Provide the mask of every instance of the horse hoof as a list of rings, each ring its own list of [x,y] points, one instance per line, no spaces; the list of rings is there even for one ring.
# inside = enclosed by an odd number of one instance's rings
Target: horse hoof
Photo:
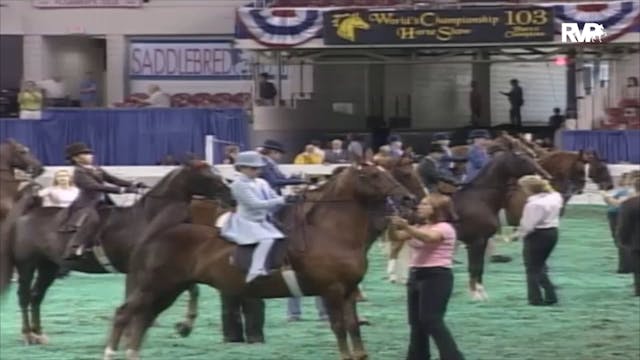
[[[353,359],[356,360],[367,360],[368,358],[368,354],[366,353],[354,353]]]
[[[46,345],[50,342],[49,341],[48,337],[44,334],[33,334],[33,338],[34,344]]]
[[[179,322],[175,324],[175,326],[176,332],[182,337],[188,337],[192,331],[192,326],[188,324],[185,322]]]
[[[116,351],[109,347],[106,347],[103,356],[103,360],[113,360],[116,355]]]
[[[140,360],[139,352],[137,350],[129,349],[126,352],[126,360]]]

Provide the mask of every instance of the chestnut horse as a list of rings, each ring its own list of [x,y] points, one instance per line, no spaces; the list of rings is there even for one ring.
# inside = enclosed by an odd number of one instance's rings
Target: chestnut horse
[[[44,172],[44,168],[39,160],[30,152],[28,148],[12,139],[8,139],[0,144],[0,223],[8,213],[16,199],[20,186],[23,180],[15,178],[15,169],[23,170],[34,178],[39,176]]]
[[[371,229],[386,225],[390,198],[412,199],[411,205],[415,204],[413,196],[382,167],[367,164],[343,168],[317,190],[307,192],[303,203],[284,208],[281,221],[289,237],[286,241],[288,262],[295,272],[301,291],[304,295],[322,296],[328,311],[332,329],[337,339],[341,359],[366,359],[367,355],[361,338],[356,309],[357,286],[367,271],[367,253],[374,240]],[[152,232],[158,235],[146,238],[132,255],[128,282],[134,286],[125,303],[116,310],[113,324],[103,359],[112,359],[125,329],[129,332],[126,356],[128,360],[138,359],[143,338],[150,325],[159,314],[171,305],[184,289],[196,283],[208,284],[227,294],[264,298],[292,297],[292,291],[284,280],[282,271],[278,271],[247,284],[243,273],[229,260],[237,246],[220,237],[218,231],[210,227],[191,224],[167,224],[172,218],[172,213],[156,218],[157,229]],[[352,351],[347,344],[347,332],[351,340]]]
[[[185,165],[173,170],[131,207],[112,207],[98,208],[102,221],[99,232],[102,246],[95,248],[95,254],[104,253],[105,259],[98,260],[99,256],[87,256],[74,262],[64,262],[71,270],[92,273],[127,272],[130,266],[129,257],[145,230],[156,214],[168,208],[175,210],[176,221],[187,221],[192,196],[199,195],[217,199],[227,204],[232,202],[230,191],[223,178],[213,172],[208,164],[198,161],[190,161]],[[19,274],[18,293],[23,322],[22,331],[26,343],[33,344],[47,343],[47,339],[42,330],[40,315],[40,307],[47,291],[56,278],[69,237],[67,233],[61,233],[57,230],[67,215],[68,208],[41,207],[37,206],[27,211],[27,207],[37,200],[26,193],[18,202],[7,218],[7,226],[3,230],[3,243],[8,243],[10,251],[2,256],[1,262],[9,263],[17,269]],[[195,307],[197,295],[197,288],[190,288],[191,300],[186,320],[176,325],[183,336],[188,335],[195,319]],[[32,282],[37,271],[37,279]]]

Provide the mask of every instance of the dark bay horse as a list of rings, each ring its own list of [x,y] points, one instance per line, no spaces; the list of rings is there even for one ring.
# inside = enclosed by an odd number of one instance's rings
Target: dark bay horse
[[[535,160],[529,156],[515,150],[515,145],[506,141],[502,150],[495,153],[489,163],[485,166],[471,183],[464,186],[452,195],[455,207],[459,217],[456,227],[458,239],[466,244],[468,253],[469,288],[473,299],[481,300],[488,298],[482,283],[485,254],[488,241],[498,230],[500,225],[498,214],[504,203],[505,194],[511,181],[525,175],[538,173],[548,178],[549,174],[537,164]]]
[[[188,219],[191,200],[194,195],[217,199],[224,204],[230,204],[232,200],[230,191],[223,178],[214,172],[208,164],[198,161],[190,161],[185,165],[173,170],[131,207],[107,207],[98,209],[102,220],[99,232],[101,245],[93,250],[97,257],[89,256],[68,264],[72,270],[90,273],[127,272],[130,266],[129,257],[150,221],[161,211],[171,210],[176,221],[184,221]],[[5,230],[10,235],[2,242],[10,242],[10,250],[0,261],[13,263],[18,270],[19,282],[18,293],[23,322],[22,332],[27,343],[45,343],[47,338],[43,335],[40,317],[40,307],[47,290],[56,278],[69,237],[65,234],[58,232],[62,219],[66,217],[67,209],[44,207],[36,207],[26,212],[17,205],[14,209],[17,215],[6,218],[11,222],[11,229]],[[187,335],[193,324],[196,314],[194,309],[197,295],[197,288],[190,288],[191,299],[186,321],[179,325],[183,336]],[[17,204],[26,204],[30,201],[26,196]],[[104,253],[106,259],[97,260],[100,252]],[[32,282],[37,271],[37,279]]]
[[[15,173],[16,169],[22,170],[34,178],[40,175],[44,172],[44,168],[39,160],[30,152],[28,148],[12,139],[8,139],[0,144],[0,222],[3,220],[11,208],[15,200],[21,184],[24,180],[16,178]]]
[[[381,167],[372,165],[355,165],[341,170],[317,190],[306,192],[304,203],[285,208],[282,223],[288,234],[287,255],[291,268],[295,271],[302,294],[322,296],[328,310],[332,329],[337,339],[341,359],[367,359],[360,333],[356,308],[357,287],[367,271],[367,253],[373,241],[371,228],[379,218],[386,220],[388,199],[392,197],[413,198],[409,192]],[[196,283],[208,284],[227,294],[265,298],[289,297],[293,296],[280,271],[246,284],[244,274],[229,260],[236,246],[220,237],[218,231],[210,227],[191,224],[173,224],[169,226],[164,222],[158,222],[157,236],[146,238],[136,249],[131,259],[132,264],[128,277],[134,286],[125,303],[116,310],[113,325],[103,359],[112,359],[125,329],[129,332],[126,359],[138,359],[143,338],[149,326],[160,313],[170,306],[184,289]],[[347,332],[351,339],[353,354],[347,343]]]
[[[547,153],[540,158],[538,162],[552,177],[550,183],[563,197],[565,206],[573,195],[582,193],[586,184],[587,177],[593,182],[598,185],[599,189],[608,190],[613,187],[613,182],[606,162],[599,158],[598,154],[593,151],[581,151],[577,152],[563,151],[555,151]],[[513,226],[518,226],[527,197],[527,195],[513,182],[505,200],[505,212],[508,225]]]

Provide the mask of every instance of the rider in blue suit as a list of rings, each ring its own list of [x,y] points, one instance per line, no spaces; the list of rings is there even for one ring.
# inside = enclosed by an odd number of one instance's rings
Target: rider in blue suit
[[[491,138],[489,132],[483,129],[473,129],[470,133],[468,137],[472,142],[469,151],[465,182],[469,183],[477,176],[480,171],[490,160],[490,156],[487,151],[487,147]]]
[[[305,180],[293,176],[288,178],[278,167],[278,163],[285,151],[283,146],[279,142],[272,140],[266,140],[262,146],[262,152],[265,163],[265,165],[262,169],[260,176],[262,178],[278,193],[280,193],[282,188],[289,185],[297,185],[305,183]]]
[[[449,172],[453,173],[455,166],[454,162],[466,162],[468,158],[454,156],[449,146],[450,142],[450,137],[448,133],[444,132],[438,132],[433,135],[432,140],[432,145],[439,145],[442,150],[442,156],[440,157],[438,167],[441,169],[448,169]]]

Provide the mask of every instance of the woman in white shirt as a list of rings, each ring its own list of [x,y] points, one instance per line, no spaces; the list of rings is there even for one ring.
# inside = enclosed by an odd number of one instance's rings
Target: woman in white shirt
[[[536,175],[528,175],[519,179],[518,183],[529,196],[523,212],[518,231],[518,235],[524,238],[523,256],[526,273],[528,301],[530,305],[539,306],[552,305],[558,302],[556,291],[547,274],[546,262],[558,240],[558,230],[560,213],[563,206],[562,196],[551,187],[548,181]],[[544,289],[544,299],[540,290]]]
[[[79,193],[79,189],[72,184],[71,179],[71,173],[67,170],[59,170],[54,174],[54,178],[52,186],[40,190],[38,195],[43,198],[43,207],[67,207],[75,200]]]

